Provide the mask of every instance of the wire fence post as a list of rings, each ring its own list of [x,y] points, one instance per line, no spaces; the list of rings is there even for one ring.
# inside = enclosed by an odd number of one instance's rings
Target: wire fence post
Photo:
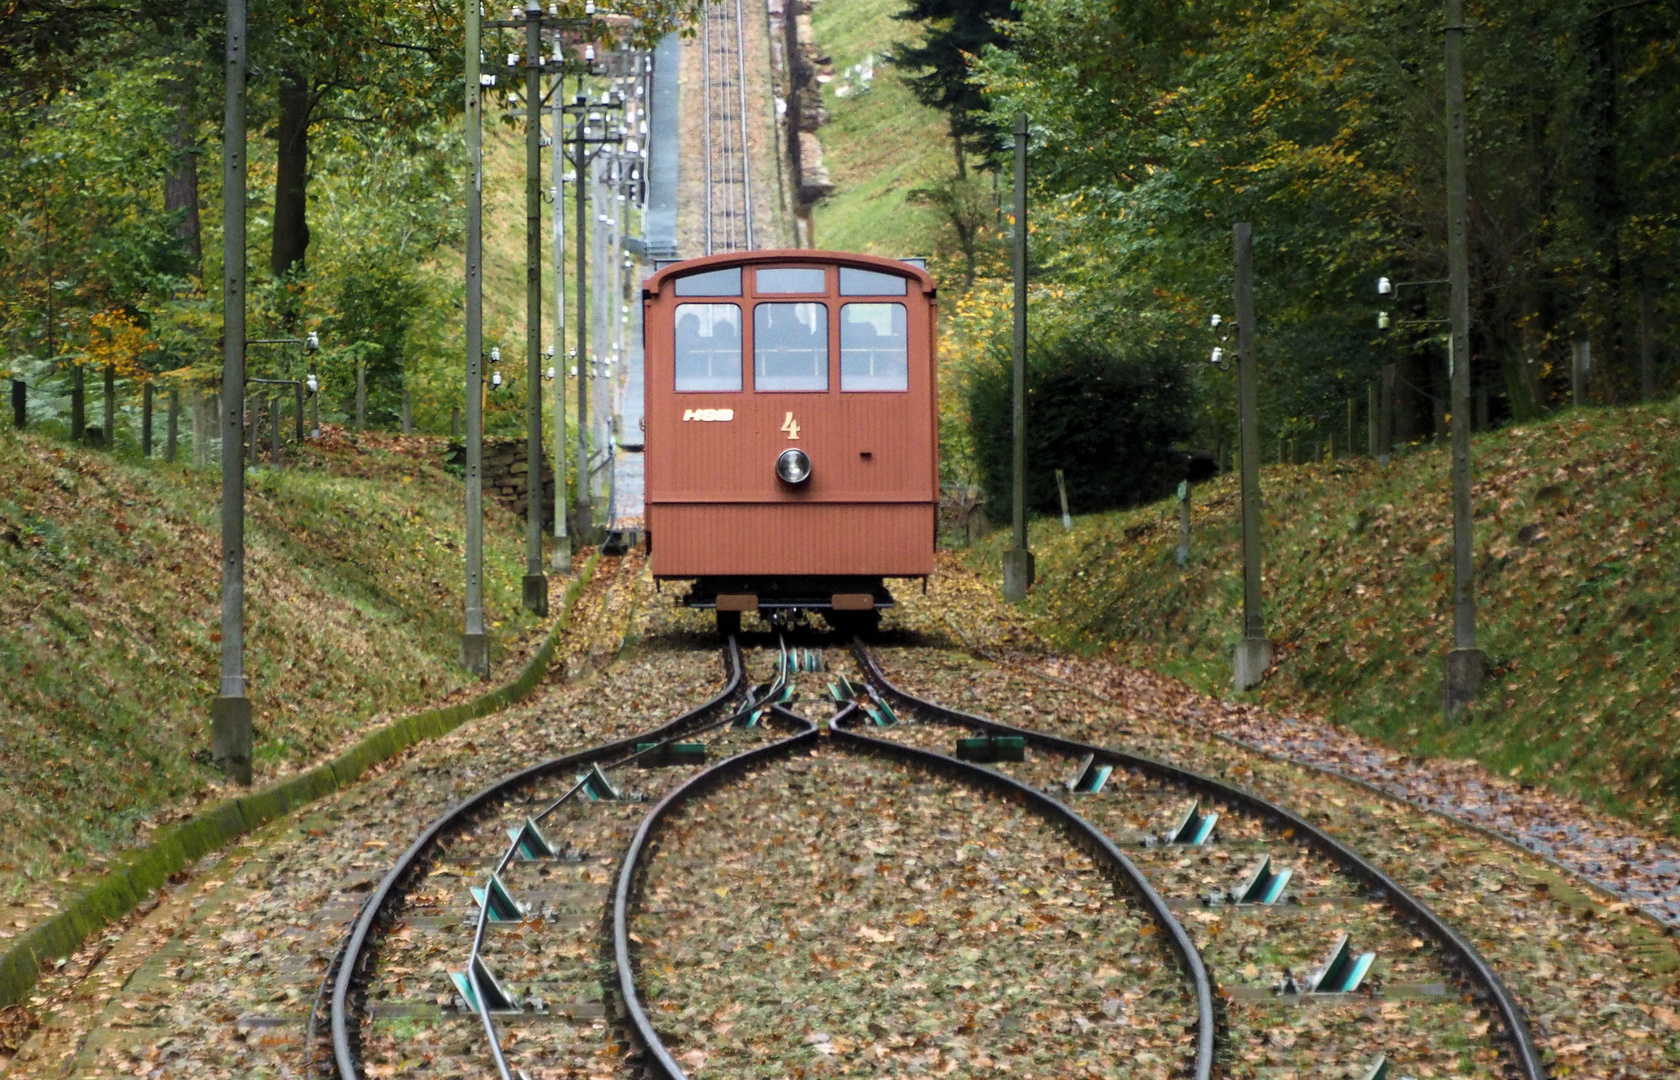
[[[171,385],[168,392],[168,401],[166,427],[165,460],[170,463],[177,461],[179,428],[179,389]]]
[[[14,427],[20,431],[25,428],[27,417],[27,385],[22,379],[14,378],[11,381],[10,395]]]

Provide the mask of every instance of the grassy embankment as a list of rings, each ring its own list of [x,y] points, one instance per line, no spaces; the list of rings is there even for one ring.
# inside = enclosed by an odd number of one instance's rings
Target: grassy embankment
[[[0,817],[9,825],[0,839],[0,894],[14,898],[46,881],[54,893],[119,849],[144,841],[154,827],[214,794],[219,775],[208,762],[208,708],[220,685],[218,471],[79,449],[43,436],[13,432],[0,433],[0,776]],[[354,740],[376,722],[477,687],[456,664],[461,614],[463,509],[460,482],[442,470],[440,440],[370,435],[357,446],[337,437],[310,451],[305,467],[258,471],[249,477],[246,580],[246,671],[257,724],[256,771],[259,784],[308,764]],[[536,628],[519,607],[523,527],[511,513],[492,503],[486,507],[486,604],[499,659],[509,641]]]
[[[1474,757],[1501,774],[1575,794],[1618,813],[1680,832],[1680,619],[1680,440],[1680,405],[1579,411],[1475,437],[1479,636],[1494,671],[1481,698],[1464,718],[1448,723],[1439,710],[1443,652],[1451,645],[1451,518],[1447,451],[1434,447],[1400,458],[1386,470],[1363,460],[1264,469],[1265,618],[1278,660],[1254,699],[1278,710],[1311,710],[1407,754]],[[1177,567],[1177,501],[1077,518],[1071,534],[1050,518],[1032,524],[1040,580],[1023,608],[1056,645],[1170,673],[1207,692],[1230,692],[1229,651],[1241,628],[1240,523],[1236,479],[1227,475],[1194,492],[1192,559]],[[999,532],[968,555],[995,574],[1007,534]]]
[[[943,115],[920,104],[902,80],[900,69],[883,61],[896,43],[914,37],[917,26],[892,18],[903,9],[902,0],[823,0],[812,8],[812,29],[819,52],[833,59],[835,78],[821,88],[831,120],[817,132],[835,191],[814,209],[815,239],[819,248],[865,252],[894,257],[934,254],[940,243],[937,221],[929,209],[912,204],[907,198],[912,188],[936,180],[954,171],[952,151]],[[874,58],[874,76],[869,92],[839,96],[840,87],[858,85],[846,72],[871,54]]]

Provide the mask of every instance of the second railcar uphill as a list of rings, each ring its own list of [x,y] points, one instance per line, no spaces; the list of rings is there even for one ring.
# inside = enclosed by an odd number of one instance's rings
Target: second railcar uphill
[[[803,250],[773,250],[710,256],[666,265],[644,283],[646,506],[651,568],[657,580],[691,582],[685,603],[715,610],[720,631],[735,632],[747,612],[781,624],[815,611],[838,630],[868,630],[892,602],[888,579],[927,577],[933,566],[938,495],[938,445],[935,370],[936,292],[933,277],[913,263],[867,255]]]

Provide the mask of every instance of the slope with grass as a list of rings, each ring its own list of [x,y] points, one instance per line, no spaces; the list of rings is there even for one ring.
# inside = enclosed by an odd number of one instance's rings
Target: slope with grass
[[[219,684],[219,510],[217,470],[118,457],[11,430],[0,436],[0,776],[0,820],[0,891],[13,898],[43,882],[55,892],[78,870],[99,867],[110,853],[146,839],[150,829],[216,793],[220,775],[208,764],[208,710]],[[300,466],[248,474],[246,672],[257,725],[255,768],[259,785],[314,761],[360,736],[381,718],[412,710],[477,686],[456,663],[462,610],[463,504],[460,482],[442,469],[440,440],[362,435],[358,446],[331,430]],[[490,504],[486,516],[486,606],[502,669],[517,660],[507,651],[538,628],[519,606],[523,526],[503,508]]]
[[[910,190],[953,172],[952,149],[943,115],[917,101],[898,69],[888,61],[896,43],[916,35],[916,25],[892,18],[904,7],[902,0],[823,0],[812,7],[812,30],[819,53],[832,59],[835,77],[821,88],[830,120],[818,132],[834,192],[814,209],[814,235],[818,248],[874,253],[891,257],[934,254],[942,245],[933,213],[909,201]],[[858,80],[845,73],[872,56],[875,75],[867,92],[858,92]]]
[[[1474,444],[1479,633],[1493,671],[1479,701],[1456,722],[1440,715],[1442,657],[1451,644],[1451,517],[1447,453],[1432,447],[1398,459],[1388,469],[1360,460],[1263,470],[1265,611],[1277,663],[1256,696],[1273,708],[1311,710],[1407,753],[1475,758],[1503,774],[1584,797],[1612,811],[1676,831],[1680,825],[1680,619],[1680,529],[1680,406],[1669,404],[1580,412],[1477,436]],[[1023,607],[1057,645],[1169,672],[1206,691],[1229,691],[1229,649],[1241,632],[1240,505],[1234,476],[1202,484],[1194,493],[1192,557],[1184,569],[1176,565],[1177,502],[1078,518],[1070,534],[1052,519],[1033,523],[1031,543],[1038,553],[1039,581]],[[1000,532],[968,555],[995,573],[1007,536]]]

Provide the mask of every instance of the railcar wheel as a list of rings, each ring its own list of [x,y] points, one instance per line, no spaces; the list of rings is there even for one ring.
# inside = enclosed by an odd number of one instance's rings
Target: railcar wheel
[[[716,622],[717,630],[720,636],[740,635],[741,630],[741,611],[732,611],[716,610]]]

